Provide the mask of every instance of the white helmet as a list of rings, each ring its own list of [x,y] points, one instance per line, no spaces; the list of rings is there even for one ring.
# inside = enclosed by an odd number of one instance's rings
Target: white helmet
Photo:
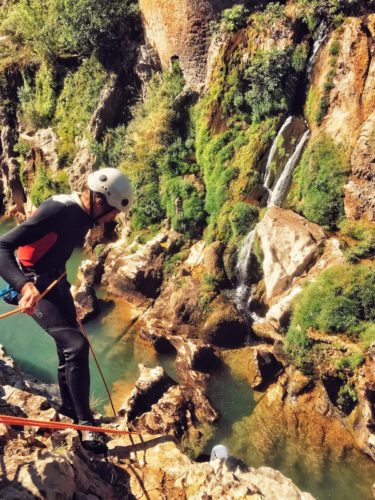
[[[109,205],[125,213],[129,211],[132,204],[133,196],[133,192],[131,184],[127,176],[123,174],[116,168],[102,168],[90,174],[89,175],[87,180],[89,189],[94,192],[100,193],[104,195]]]

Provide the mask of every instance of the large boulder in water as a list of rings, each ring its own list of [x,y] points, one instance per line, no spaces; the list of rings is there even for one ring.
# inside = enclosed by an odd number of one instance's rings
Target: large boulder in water
[[[312,265],[325,238],[325,233],[318,225],[310,222],[292,211],[272,206],[257,227],[257,235],[263,255],[263,264],[264,280],[266,291],[266,299],[269,300],[283,293],[293,283],[293,278],[302,274]]]
[[[248,334],[248,328],[244,316],[238,310],[234,303],[227,298],[224,294],[220,294],[210,305],[211,312],[210,312],[206,321],[202,327],[200,334],[201,338],[206,342],[221,347],[237,347],[243,344]]]

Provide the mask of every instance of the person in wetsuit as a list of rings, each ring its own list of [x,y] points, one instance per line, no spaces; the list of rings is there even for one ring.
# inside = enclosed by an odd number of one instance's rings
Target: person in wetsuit
[[[81,194],[55,195],[40,205],[32,216],[0,238],[0,276],[18,292],[18,304],[28,314],[55,340],[58,357],[58,380],[61,396],[60,412],[82,425],[93,425],[93,419],[89,404],[90,379],[89,370],[89,346],[77,323],[77,315],[70,289],[70,285],[65,277],[40,301],[39,296],[49,285],[64,272],[66,263],[75,248],[83,245],[86,234],[93,225],[110,221],[120,212],[128,212],[132,202],[132,187],[127,177],[114,168],[104,168],[90,174],[85,188]],[[105,444],[101,441],[99,433],[83,431],[80,436],[84,447],[92,451],[100,453],[106,450]]]

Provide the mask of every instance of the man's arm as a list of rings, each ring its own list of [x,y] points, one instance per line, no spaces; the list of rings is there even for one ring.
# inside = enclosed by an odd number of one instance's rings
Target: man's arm
[[[65,207],[63,204],[48,199],[47,202],[43,203],[38,209],[30,218],[7,233],[0,238],[0,276],[12,286],[16,291],[21,291],[28,280],[19,268],[15,256],[15,252],[19,247],[32,244],[51,233],[55,231],[60,217]]]

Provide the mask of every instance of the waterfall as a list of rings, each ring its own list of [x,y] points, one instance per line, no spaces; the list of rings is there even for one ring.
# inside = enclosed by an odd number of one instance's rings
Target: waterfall
[[[264,181],[263,185],[268,191],[270,188],[271,165],[276,153],[277,149],[278,140],[282,135],[291,122],[293,117],[292,116],[288,116],[281,128],[279,130],[273,142],[268,156],[266,165]]]
[[[296,148],[294,152],[287,162],[280,176],[271,192],[271,195],[267,204],[267,206],[280,206],[284,200],[291,181],[294,169],[300,157],[302,151],[308,139],[310,134],[309,130],[307,130],[299,141]]]
[[[239,310],[244,312],[247,311],[247,305],[249,298],[251,295],[251,290],[247,284],[247,281],[251,256],[256,234],[255,228],[249,232],[243,241],[238,254],[235,272],[237,279],[237,285],[234,298]]]
[[[313,45],[312,51],[307,66],[307,74],[309,81],[310,79],[312,70],[318,54],[320,48],[326,38],[328,34],[327,26],[323,23],[319,27],[317,31],[317,37]]]

